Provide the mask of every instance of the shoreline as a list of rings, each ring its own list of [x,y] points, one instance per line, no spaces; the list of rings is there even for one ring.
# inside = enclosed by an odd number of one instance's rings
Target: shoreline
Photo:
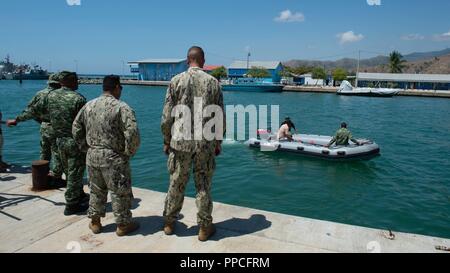
[[[283,88],[283,92],[294,92],[309,93],[332,94],[336,94],[338,87],[307,86],[286,86]],[[401,91],[397,96],[429,97],[432,98],[450,98],[450,91],[438,90],[414,90],[410,89]],[[167,81],[149,81],[127,80],[123,80],[120,82],[124,85],[145,86],[166,87],[171,83]],[[80,79],[80,84],[89,85],[98,85],[102,84],[102,79]]]

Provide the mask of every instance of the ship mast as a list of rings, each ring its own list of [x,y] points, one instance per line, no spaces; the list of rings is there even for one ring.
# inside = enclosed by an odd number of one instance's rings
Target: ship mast
[[[361,49],[360,51],[359,49],[358,54],[357,70],[356,75],[355,86],[357,89],[358,85],[358,79],[360,67]]]

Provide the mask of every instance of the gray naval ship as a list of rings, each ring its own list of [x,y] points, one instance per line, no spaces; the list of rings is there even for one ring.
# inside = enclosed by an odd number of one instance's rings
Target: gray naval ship
[[[9,80],[47,80],[49,76],[49,72],[36,65],[31,66],[26,64],[24,65],[16,65],[10,61],[10,57],[8,55],[4,61],[0,61],[0,79]]]

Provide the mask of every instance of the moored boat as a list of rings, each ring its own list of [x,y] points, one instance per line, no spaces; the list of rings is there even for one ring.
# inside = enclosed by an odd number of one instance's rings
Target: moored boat
[[[392,97],[396,95],[401,91],[400,89],[378,88],[355,88],[347,81],[343,81],[338,91],[337,92],[338,95],[359,96],[383,97]]]
[[[267,82],[262,79],[252,78],[240,78],[240,79],[229,81],[222,82],[222,91],[231,91],[252,92],[282,92],[284,87],[283,85],[270,82]]]

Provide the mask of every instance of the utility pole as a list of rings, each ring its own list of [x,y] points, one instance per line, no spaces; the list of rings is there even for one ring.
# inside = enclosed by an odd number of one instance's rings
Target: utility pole
[[[125,62],[126,61],[122,60],[122,78],[126,77],[125,76]]]

